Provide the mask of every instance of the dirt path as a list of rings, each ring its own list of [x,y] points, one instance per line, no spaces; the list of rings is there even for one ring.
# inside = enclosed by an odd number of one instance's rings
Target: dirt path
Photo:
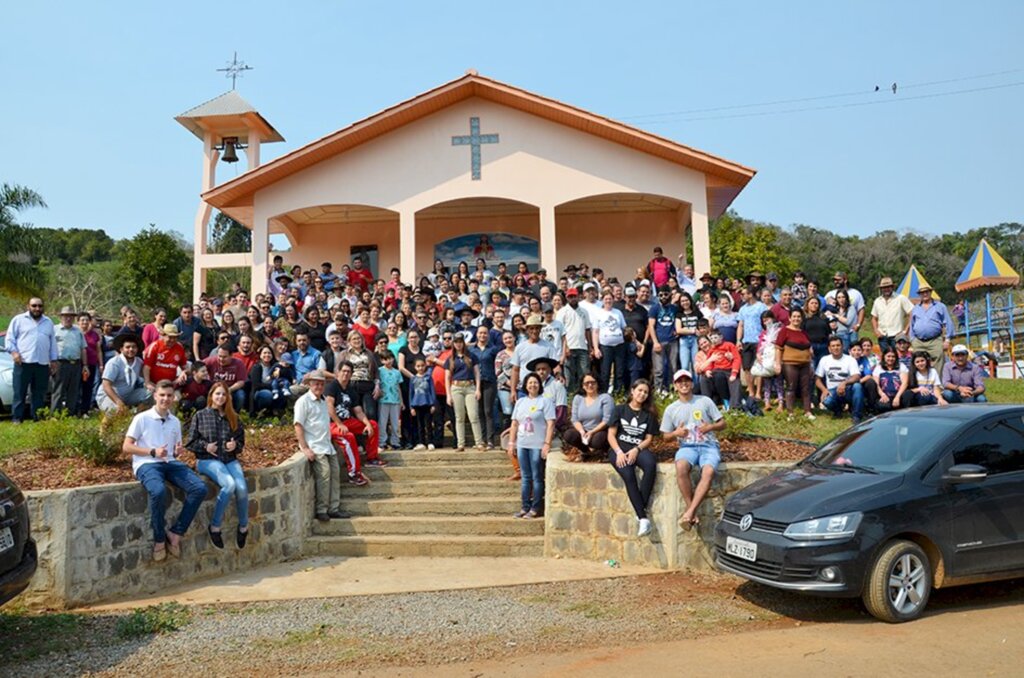
[[[477,662],[443,667],[445,676],[482,678],[500,676],[616,678],[662,675],[710,676],[717,678],[768,676],[775,678],[804,678],[808,676],[872,677],[902,672],[914,675],[1020,676],[1024,652],[1024,634],[1019,631],[1024,615],[1020,583],[941,592],[935,608],[924,618],[911,624],[887,625],[842,607],[833,611],[843,620],[832,623],[789,622],[787,627],[659,643],[514,657],[503,661]],[[440,675],[436,666],[358,672],[362,678],[381,676],[423,677]]]

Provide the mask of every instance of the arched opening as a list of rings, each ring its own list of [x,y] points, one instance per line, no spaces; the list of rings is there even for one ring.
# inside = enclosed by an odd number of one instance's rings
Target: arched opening
[[[690,219],[690,204],[668,196],[646,193],[610,193],[584,197],[555,206],[556,240],[559,267],[583,263],[604,269],[607,275],[630,280],[638,267],[643,266],[650,260],[654,246],[661,246],[666,256],[677,262],[677,255],[685,251],[685,238]]]
[[[290,264],[299,264],[305,267],[317,267],[324,262],[331,262],[336,272],[359,255],[375,276],[380,277],[382,271],[399,264],[399,213],[373,205],[349,204],[328,204],[295,209],[271,219],[271,234],[284,234],[291,246],[287,259]]]
[[[502,261],[510,262],[524,260],[533,269],[539,265],[539,210],[536,206],[509,199],[493,197],[475,197],[447,201],[429,206],[416,212],[416,270],[419,274],[431,271],[435,258],[440,258],[449,266],[454,266],[464,259],[472,270],[476,258],[484,258],[487,265],[493,269]]]

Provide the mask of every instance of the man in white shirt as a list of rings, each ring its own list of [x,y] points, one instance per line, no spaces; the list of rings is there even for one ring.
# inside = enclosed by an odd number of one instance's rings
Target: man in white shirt
[[[164,561],[168,550],[172,556],[180,557],[181,540],[194,518],[207,492],[206,484],[186,465],[176,458],[184,450],[180,422],[171,411],[175,396],[174,384],[166,379],[157,383],[153,394],[155,403],[152,408],[136,415],[131,422],[122,445],[122,451],[132,456],[133,473],[148,493],[154,542],[154,561]],[[168,530],[165,526],[167,482],[180,488],[186,494],[183,506],[175,524]]]
[[[822,405],[833,413],[834,418],[840,416],[845,406],[849,404],[854,424],[859,423],[862,417],[864,402],[860,367],[855,359],[849,355],[843,354],[843,344],[840,338],[834,335],[829,338],[828,345],[829,355],[822,357],[815,372],[817,387],[822,395]]]
[[[307,374],[305,378],[309,390],[296,400],[294,414],[294,427],[299,449],[313,465],[315,484],[315,518],[324,522],[334,518],[345,518],[352,517],[340,511],[340,481],[341,473],[336,451],[331,442],[330,417],[324,395],[326,375],[319,369]]]
[[[567,353],[563,356],[567,390],[574,395],[579,392],[583,376],[590,371],[590,355],[592,351],[591,323],[588,313],[579,306],[579,290],[575,287],[569,287],[566,293],[567,305],[558,310],[555,317],[564,327]]]
[[[879,347],[883,355],[886,350],[895,350],[895,337],[901,334],[909,334],[910,315],[914,305],[905,296],[895,293],[893,280],[887,276],[882,278],[879,284],[880,296],[874,300],[871,310],[871,321],[873,329],[878,339]]]

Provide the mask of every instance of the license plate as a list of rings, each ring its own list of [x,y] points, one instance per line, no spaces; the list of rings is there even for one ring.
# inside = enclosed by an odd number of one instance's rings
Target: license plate
[[[15,543],[12,533],[11,528],[6,528],[0,529],[0,552],[6,551],[12,548]]]
[[[727,537],[726,546],[726,553],[751,562],[756,561],[757,549],[757,544],[752,542],[732,537]]]

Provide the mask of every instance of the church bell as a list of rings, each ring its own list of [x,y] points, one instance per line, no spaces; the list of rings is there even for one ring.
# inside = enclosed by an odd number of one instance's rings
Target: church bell
[[[238,162],[239,159],[237,155],[236,148],[238,141],[238,137],[226,137],[222,139],[223,149],[223,153],[221,157],[222,162],[233,163]]]

